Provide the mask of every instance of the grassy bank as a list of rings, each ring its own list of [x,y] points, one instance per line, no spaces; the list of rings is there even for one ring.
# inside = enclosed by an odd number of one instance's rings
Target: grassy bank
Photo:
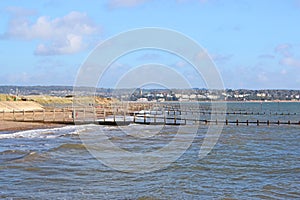
[[[11,95],[4,94],[0,94],[0,101],[31,101],[39,103],[39,104],[47,106],[48,105],[72,105],[73,103],[73,97],[62,97],[43,95],[38,95],[22,96],[18,96],[18,97]],[[96,104],[108,104],[116,101],[116,100],[108,98],[96,97],[83,97],[79,99],[82,102],[93,102]]]

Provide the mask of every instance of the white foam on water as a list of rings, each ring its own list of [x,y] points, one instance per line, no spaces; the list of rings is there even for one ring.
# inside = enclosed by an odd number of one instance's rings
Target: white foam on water
[[[51,139],[52,138],[56,138],[61,136],[72,135],[77,135],[81,133],[79,132],[85,131],[90,127],[97,126],[95,125],[87,124],[89,125],[83,125],[77,126],[79,125],[73,126],[68,126],[57,128],[41,129],[29,130],[16,132],[12,133],[4,134],[0,134],[0,139],[20,138],[47,138]]]

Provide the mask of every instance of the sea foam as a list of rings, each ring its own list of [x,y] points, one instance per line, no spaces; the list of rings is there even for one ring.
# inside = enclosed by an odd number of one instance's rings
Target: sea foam
[[[93,127],[97,125],[78,125],[80,126],[74,125],[76,126],[67,126],[58,128],[38,129],[22,131],[12,133],[8,133],[0,134],[0,139],[20,138],[56,138],[61,136],[72,135],[77,135],[81,132]]]

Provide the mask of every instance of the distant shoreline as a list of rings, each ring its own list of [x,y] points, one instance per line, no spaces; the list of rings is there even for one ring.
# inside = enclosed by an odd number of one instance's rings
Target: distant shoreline
[[[235,101],[229,100],[231,101],[219,100],[214,100],[210,101],[166,101],[161,103],[170,103],[174,102],[185,103],[191,103],[195,102],[204,103],[235,103],[300,103],[300,100],[294,101],[296,100],[263,100],[265,101],[259,100],[253,100],[239,101]],[[150,102],[138,102],[141,103],[152,103]],[[156,102],[159,103],[161,102]]]
[[[238,103],[252,103],[250,102],[257,103],[279,103],[277,102],[282,103],[288,103],[292,102],[296,103],[300,103],[300,100],[294,101],[296,100],[248,100],[244,101],[220,101],[218,102],[223,102]],[[214,101],[217,102],[219,101]]]

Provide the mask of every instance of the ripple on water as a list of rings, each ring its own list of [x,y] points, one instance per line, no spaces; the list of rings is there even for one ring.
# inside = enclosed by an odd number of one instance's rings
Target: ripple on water
[[[8,133],[0,139],[0,198],[41,199],[91,199],[210,199],[220,198],[227,199],[300,199],[299,175],[300,171],[299,164],[299,148],[300,138],[298,126],[226,126],[213,150],[203,159],[198,159],[198,153],[208,126],[201,126],[198,135],[189,149],[175,162],[163,169],[152,173],[138,174],[122,173],[107,167],[92,156],[81,142],[79,137],[86,134],[95,144],[102,142],[103,138],[97,138],[99,131],[103,131],[113,143],[129,150],[140,152],[150,151],[171,141],[176,134],[177,128],[168,127],[159,134],[150,138],[137,138],[124,134],[118,129],[114,127],[90,126],[79,126],[77,132],[75,127],[71,127],[53,130],[37,130],[29,132]],[[135,132],[144,131],[148,126],[133,125]],[[130,132],[131,126],[124,128]],[[151,132],[145,132],[146,137]]]

